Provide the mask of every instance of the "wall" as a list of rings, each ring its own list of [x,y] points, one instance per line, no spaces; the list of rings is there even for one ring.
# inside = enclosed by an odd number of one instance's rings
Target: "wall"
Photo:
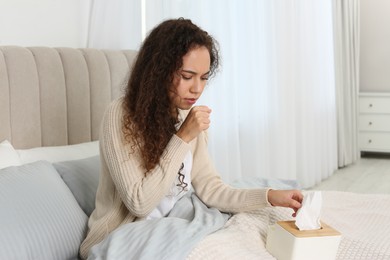
[[[390,0],[360,0],[360,17],[361,21],[360,25],[361,29],[360,36],[360,90],[368,92],[390,92]]]
[[[40,46],[59,47],[72,47],[77,48],[86,46],[88,24],[90,4],[91,0],[0,0],[0,45]]]

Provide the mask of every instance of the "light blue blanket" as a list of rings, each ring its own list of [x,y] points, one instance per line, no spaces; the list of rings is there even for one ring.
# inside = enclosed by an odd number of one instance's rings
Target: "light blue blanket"
[[[122,226],[110,234],[105,240],[91,248],[88,259],[113,259],[117,260],[124,259],[185,259],[195,245],[207,235],[223,227],[230,215],[222,213],[216,209],[207,207],[193,192],[187,192],[189,193],[177,202],[168,217],[157,219],[134,222]]]

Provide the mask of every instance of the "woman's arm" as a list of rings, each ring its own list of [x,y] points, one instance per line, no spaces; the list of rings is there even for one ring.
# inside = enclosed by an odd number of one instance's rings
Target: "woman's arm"
[[[122,102],[118,101],[113,103],[106,112],[103,121],[101,137],[102,157],[105,161],[117,192],[123,202],[132,215],[139,217],[145,217],[154,209],[169,190],[176,176],[182,162],[186,154],[190,149],[190,145],[174,135],[168,144],[159,162],[154,169],[145,175],[145,171],[142,164],[138,151],[131,153],[131,146],[126,141],[122,129],[123,126],[122,121],[123,115]]]
[[[268,206],[270,205],[267,199],[267,194],[269,189],[240,189],[234,188],[224,183],[218,174],[209,156],[207,146],[207,132],[203,132],[198,135],[196,147],[194,153],[193,176],[192,183],[197,194],[203,202],[209,206],[217,208],[222,211],[235,213],[257,209]]]
[[[198,137],[196,150],[194,158],[194,174],[193,185],[196,191],[196,192],[203,202],[210,206],[215,207],[222,211],[230,212],[234,213],[258,209],[267,206],[275,206],[288,207],[294,210],[293,216],[295,217],[297,210],[300,208],[303,197],[302,193],[298,190],[275,190],[267,188],[263,189],[237,189],[225,184],[221,179],[214,167],[208,154],[207,145],[207,133],[203,132]]]

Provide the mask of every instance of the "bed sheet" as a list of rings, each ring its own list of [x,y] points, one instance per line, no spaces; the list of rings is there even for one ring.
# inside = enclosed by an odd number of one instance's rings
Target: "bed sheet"
[[[390,195],[372,195],[333,191],[322,191],[323,199],[322,220],[329,225],[341,232],[342,236],[336,259],[343,260],[364,260],[371,260],[390,259]],[[186,259],[190,260],[207,259],[276,259],[266,251],[265,244],[268,225],[274,224],[276,221],[293,219],[291,216],[292,210],[276,207],[274,208],[267,208],[247,213],[236,214],[225,224],[224,228],[206,237],[198,244],[193,249]]]

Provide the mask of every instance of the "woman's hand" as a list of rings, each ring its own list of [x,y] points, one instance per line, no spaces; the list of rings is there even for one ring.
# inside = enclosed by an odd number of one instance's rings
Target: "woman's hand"
[[[268,191],[268,200],[271,205],[274,206],[288,207],[293,209],[294,211],[293,215],[291,216],[295,217],[298,210],[301,206],[302,201],[303,197],[302,193],[298,190],[272,190],[272,189]]]
[[[211,111],[211,109],[206,106],[194,106],[190,111],[185,120],[181,126],[176,134],[179,137],[184,141],[188,143],[199,135],[199,133],[203,131],[208,129],[210,124],[210,120],[209,118]]]

